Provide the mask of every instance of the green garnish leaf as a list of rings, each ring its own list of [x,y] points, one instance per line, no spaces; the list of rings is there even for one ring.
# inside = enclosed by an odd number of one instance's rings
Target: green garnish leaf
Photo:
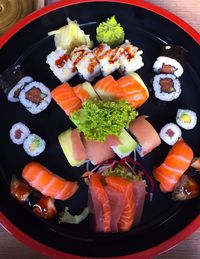
[[[69,213],[69,208],[67,207],[65,207],[64,211],[60,213],[58,221],[59,221],[59,223],[77,224],[78,224],[84,220],[89,214],[89,209],[87,208],[84,209],[81,214],[77,215],[73,215]]]
[[[113,101],[109,101],[105,102],[100,100],[90,99],[83,103],[83,107],[77,111],[71,114],[70,118],[77,127],[79,131],[84,133],[86,139],[91,140],[101,141],[105,141],[108,135],[112,135],[119,136],[124,128],[128,128],[129,124],[139,113],[131,107],[126,100]]]
[[[141,176],[140,176],[135,173],[134,173],[131,171],[126,167],[121,165],[117,165],[114,169],[112,168],[110,168],[103,172],[103,175],[106,176],[118,176],[125,179],[130,180],[140,180],[142,179]]]
[[[112,18],[108,18],[106,22],[104,22],[100,23],[98,27],[96,29],[96,37],[98,42],[101,43],[105,43],[113,47],[119,46],[124,40],[124,31],[121,25],[116,21],[115,16],[110,17]]]

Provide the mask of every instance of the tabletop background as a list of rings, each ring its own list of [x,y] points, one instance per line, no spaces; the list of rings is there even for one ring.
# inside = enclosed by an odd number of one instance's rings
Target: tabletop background
[[[200,33],[200,0],[172,0],[168,1],[160,0],[149,0],[146,2],[150,2],[158,5],[174,13],[187,22],[192,26]],[[0,258],[7,259],[16,259],[20,258],[21,259],[25,258],[32,259],[45,259],[46,257],[40,255],[26,247],[9,234],[2,228],[0,226]],[[200,259],[200,230],[198,230],[188,238],[180,244],[174,248],[167,252],[155,258],[158,259],[168,259],[172,258],[181,259],[190,259],[188,258],[196,259]]]

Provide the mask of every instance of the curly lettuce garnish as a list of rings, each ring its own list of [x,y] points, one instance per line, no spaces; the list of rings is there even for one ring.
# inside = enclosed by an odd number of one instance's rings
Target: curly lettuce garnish
[[[114,101],[109,101],[105,102],[100,100],[93,99],[89,99],[83,103],[83,107],[77,111],[71,114],[70,118],[73,122],[78,128],[80,132],[83,132],[87,140],[105,141],[108,135],[112,135],[119,136],[122,131],[122,129],[127,128],[131,120],[133,120],[139,113],[133,109],[128,103],[128,102],[124,100]]]
[[[84,220],[89,214],[89,209],[87,208],[84,209],[81,214],[77,215],[73,215],[69,213],[69,208],[67,207],[65,207],[64,211],[60,213],[58,222],[60,223],[77,224],[78,224]]]
[[[99,24],[99,25],[96,29],[96,37],[98,42],[101,43],[105,43],[111,46],[112,47],[116,47],[120,45],[124,40],[124,31],[121,25],[116,21],[115,16],[110,17],[112,18],[108,18],[106,22],[103,22]]]

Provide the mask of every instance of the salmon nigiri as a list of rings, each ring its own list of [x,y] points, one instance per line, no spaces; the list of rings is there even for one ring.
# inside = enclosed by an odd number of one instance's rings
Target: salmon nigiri
[[[101,175],[97,173],[93,173],[89,179],[89,201],[94,217],[95,222],[94,223],[96,232],[110,232],[111,230],[111,208],[109,202],[108,197],[104,188],[102,184],[102,177]]]
[[[164,161],[159,167],[155,168],[153,173],[156,180],[160,182],[160,187],[163,192],[172,192],[179,181],[181,177],[188,168],[193,158],[193,151],[183,139],[181,139],[172,147]]]
[[[126,99],[133,108],[137,108],[144,104],[145,102],[148,98],[149,97],[149,93],[147,88],[144,83],[140,77],[137,73],[133,73],[122,77],[117,81],[119,86],[121,89],[121,99]]]
[[[124,179],[118,176],[106,176],[105,179],[107,185],[112,187],[117,190],[124,193],[125,203],[124,208],[119,220],[118,225],[118,230],[121,232],[130,230],[131,226],[132,227],[135,215],[136,209],[136,205],[133,192],[133,186],[131,181]]]
[[[42,193],[43,195],[48,196],[52,198],[61,200],[65,200],[69,198],[77,191],[78,187],[78,186],[77,182],[71,182],[60,177],[54,174],[50,171],[40,164],[36,162],[29,162],[24,168],[22,172],[22,176],[29,184],[31,186]]]
[[[57,87],[51,92],[51,96],[64,111],[68,116],[72,113],[80,109],[82,105],[81,101],[76,95],[73,89],[68,83],[65,83]]]

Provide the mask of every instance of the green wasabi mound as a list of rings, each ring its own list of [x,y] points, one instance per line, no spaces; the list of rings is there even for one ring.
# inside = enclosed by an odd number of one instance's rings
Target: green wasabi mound
[[[116,47],[120,45],[124,40],[124,31],[121,25],[116,21],[115,16],[110,17],[112,18],[108,18],[106,22],[104,22],[100,23],[98,27],[96,29],[96,38],[99,43],[105,43],[111,46],[112,47]]]
[[[77,127],[79,131],[84,133],[86,139],[91,140],[101,141],[105,141],[108,135],[112,135],[119,136],[123,129],[128,127],[130,121],[134,119],[138,114],[128,103],[128,102],[124,100],[114,101],[109,101],[105,102],[100,100],[93,99],[89,99],[83,103],[83,107],[77,111],[71,114],[70,118]]]

